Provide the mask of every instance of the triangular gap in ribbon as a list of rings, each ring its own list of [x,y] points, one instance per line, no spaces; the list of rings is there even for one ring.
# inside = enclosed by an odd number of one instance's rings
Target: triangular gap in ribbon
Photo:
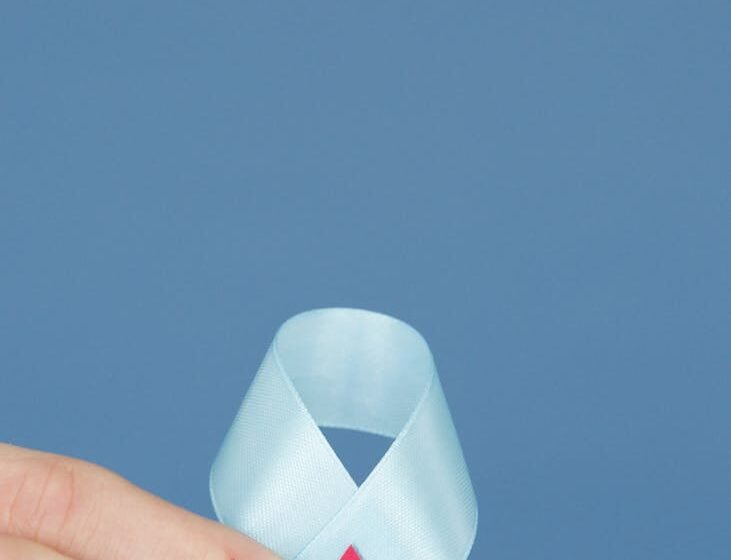
[[[394,439],[357,430],[324,427],[320,429],[330,445],[356,484],[360,486],[379,462],[388,450]]]

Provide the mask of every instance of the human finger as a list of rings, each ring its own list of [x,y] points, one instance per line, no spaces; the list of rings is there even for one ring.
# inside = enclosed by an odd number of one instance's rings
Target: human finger
[[[0,444],[0,533],[32,540],[78,560],[157,560],[169,558],[179,560],[277,560],[273,553],[244,535],[177,507],[138,488],[112,472],[87,462],[7,445]]]

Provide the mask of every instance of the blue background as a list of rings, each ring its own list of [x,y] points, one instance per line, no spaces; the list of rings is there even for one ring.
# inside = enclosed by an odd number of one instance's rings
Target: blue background
[[[731,206],[731,7],[727,1],[510,2],[105,3],[5,2],[0,17],[0,439],[98,461],[155,493],[209,516],[207,469],[277,326],[290,315],[315,306],[346,305],[385,311],[416,325],[432,345],[479,497],[482,519],[472,559],[728,559],[731,555],[730,268]],[[372,464],[379,444],[340,438],[338,448],[352,465]]]

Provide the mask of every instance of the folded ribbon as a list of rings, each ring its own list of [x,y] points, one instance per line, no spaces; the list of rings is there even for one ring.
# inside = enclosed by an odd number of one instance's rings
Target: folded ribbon
[[[286,560],[338,560],[345,558],[368,560],[466,560],[472,546],[477,526],[477,505],[459,442],[427,343],[417,331],[399,320],[377,313],[352,309],[321,309],[294,316],[279,329],[223,443],[211,471],[210,490],[215,512],[222,522],[256,539]],[[348,428],[395,438],[391,446],[359,488],[328,443],[319,427]]]

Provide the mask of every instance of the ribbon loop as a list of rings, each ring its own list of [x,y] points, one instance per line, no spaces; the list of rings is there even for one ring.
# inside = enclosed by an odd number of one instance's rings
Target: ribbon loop
[[[382,314],[356,309],[325,309],[306,312],[291,318],[279,329],[225,439],[212,468],[210,486],[214,508],[220,520],[254,538],[288,560],[339,560],[346,550],[357,550],[363,560],[459,560],[468,556],[476,531],[477,507],[468,472],[428,345],[416,330],[402,322]],[[319,427],[349,428],[395,438],[389,449],[361,486],[357,486],[323,435]]]

